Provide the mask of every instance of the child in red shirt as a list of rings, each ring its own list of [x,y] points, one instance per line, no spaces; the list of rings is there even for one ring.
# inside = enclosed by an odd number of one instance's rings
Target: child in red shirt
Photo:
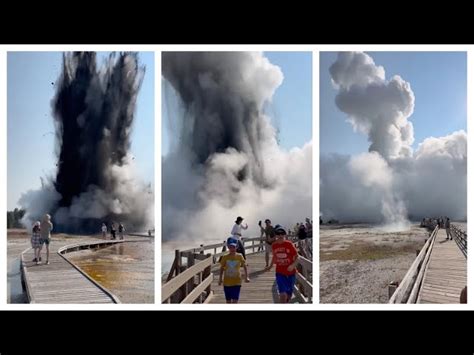
[[[298,256],[298,253],[294,245],[291,241],[285,240],[286,232],[282,226],[276,225],[274,230],[276,239],[272,246],[272,252],[273,254],[271,264],[264,270],[269,271],[275,263],[276,265],[276,278],[280,299],[280,303],[288,303],[291,299],[296,279],[296,268]]]

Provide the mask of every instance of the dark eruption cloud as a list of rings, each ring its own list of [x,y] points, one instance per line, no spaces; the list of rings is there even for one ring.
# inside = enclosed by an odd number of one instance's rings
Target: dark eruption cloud
[[[222,153],[231,148],[244,153],[250,158],[242,170],[237,173],[237,180],[242,181],[249,177],[262,186],[269,183],[264,176],[264,164],[260,146],[268,139],[264,132],[265,126],[261,116],[264,102],[269,92],[273,92],[275,84],[281,83],[282,76],[280,72],[271,67],[266,68],[269,75],[259,82],[253,72],[255,56],[251,53],[219,52],[164,52],[162,56],[163,75],[173,87],[179,95],[185,110],[180,134],[185,148],[191,153],[193,162],[199,164],[205,164],[214,153]]]
[[[102,77],[98,74],[96,62],[96,53],[90,52],[82,53],[64,54],[62,74],[57,84],[57,92],[53,102],[57,141],[59,153],[58,170],[55,183],[56,190],[61,194],[60,207],[70,206],[74,197],[87,190],[90,185],[114,191],[114,180],[107,177],[107,164],[123,165],[126,154],[130,147],[130,135],[137,95],[143,78],[144,71],[138,67],[136,54],[120,55],[115,65],[109,67]],[[113,53],[109,63],[113,63]]]
[[[48,212],[54,216],[57,229],[72,232],[97,231],[101,221],[128,223],[130,227],[138,228],[147,224],[147,219],[151,192],[141,183],[135,180],[131,173],[130,139],[137,97],[146,69],[138,65],[138,54],[132,53],[111,54],[105,64],[99,69],[95,52],[76,52],[63,55],[62,73],[55,84],[56,94],[52,101],[52,106],[56,130],[57,174],[51,186],[43,186],[43,191],[24,195],[21,200],[27,206],[27,220],[36,219],[43,213]],[[54,190],[53,198],[45,198],[45,194]],[[39,201],[32,203],[35,195]],[[41,200],[49,202],[45,205]]]

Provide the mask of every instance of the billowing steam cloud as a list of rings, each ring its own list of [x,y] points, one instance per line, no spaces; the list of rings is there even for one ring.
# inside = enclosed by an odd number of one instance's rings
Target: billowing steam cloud
[[[152,226],[153,217],[153,195],[151,189],[136,179],[133,173],[133,158],[130,154],[130,139],[137,97],[145,72],[144,68],[139,66],[137,54],[127,53],[117,55],[112,54],[102,68],[97,67],[96,54],[92,52],[80,53],[64,54],[62,72],[56,84],[56,95],[52,101],[56,132],[57,173],[55,178],[44,184],[40,191],[31,191],[21,196],[20,203],[26,210],[25,220],[27,224],[46,213],[52,214],[57,230],[77,232],[97,231],[102,221],[113,222],[122,222],[128,225],[129,230]]]
[[[444,137],[426,139],[414,153],[411,146],[414,140],[413,125],[408,119],[414,110],[414,95],[408,83],[398,76],[394,76],[391,80],[386,80],[384,69],[376,65],[371,57],[364,53],[340,53],[335,63],[329,68],[334,85],[339,90],[336,100],[336,105],[349,116],[349,121],[355,130],[366,133],[371,144],[368,153],[353,157],[334,155],[321,157],[321,170],[320,189],[321,209],[324,219],[334,218],[348,222],[384,222],[388,224],[403,224],[406,219],[419,219],[424,217],[445,215],[457,219],[466,219],[467,145],[467,136],[463,130]]]
[[[256,236],[258,220],[268,218],[277,223],[288,225],[296,223],[311,215],[311,191],[312,143],[286,153],[278,147],[275,130],[270,121],[263,113],[265,104],[271,101],[273,94],[283,80],[283,75],[279,67],[272,64],[261,53],[239,52],[176,52],[162,54],[163,75],[165,79],[165,93],[174,90],[179,98],[180,112],[172,112],[168,124],[171,129],[172,149],[163,162],[163,239],[168,240],[177,238],[203,240],[222,240],[227,237],[237,216],[242,215],[250,227],[248,235]]]
[[[385,73],[383,67],[377,67],[370,56],[364,53],[343,52],[339,54],[336,62],[331,66],[330,71],[334,83],[340,89],[336,99],[336,104],[340,110],[348,114],[350,122],[356,130],[367,134],[371,143],[369,150],[377,152],[385,158],[394,158],[406,156],[410,156],[412,152],[411,146],[414,140],[412,123],[407,119],[413,113],[414,105],[414,95],[408,83],[398,76],[394,76],[390,81],[385,80]]]

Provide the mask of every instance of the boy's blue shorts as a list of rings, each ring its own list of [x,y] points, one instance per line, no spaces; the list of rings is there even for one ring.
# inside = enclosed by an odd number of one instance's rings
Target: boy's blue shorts
[[[290,275],[286,275],[278,273],[276,273],[276,279],[279,293],[287,293],[291,298],[296,279],[296,274]]]

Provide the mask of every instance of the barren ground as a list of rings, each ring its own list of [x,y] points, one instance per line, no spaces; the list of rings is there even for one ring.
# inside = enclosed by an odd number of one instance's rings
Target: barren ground
[[[412,263],[416,257],[416,251],[421,249],[425,241],[429,236],[428,230],[419,227],[418,223],[412,224],[410,228],[402,232],[386,232],[379,226],[364,224],[354,224],[322,225],[320,229],[320,303],[388,303],[388,286],[391,281],[401,281]]]

